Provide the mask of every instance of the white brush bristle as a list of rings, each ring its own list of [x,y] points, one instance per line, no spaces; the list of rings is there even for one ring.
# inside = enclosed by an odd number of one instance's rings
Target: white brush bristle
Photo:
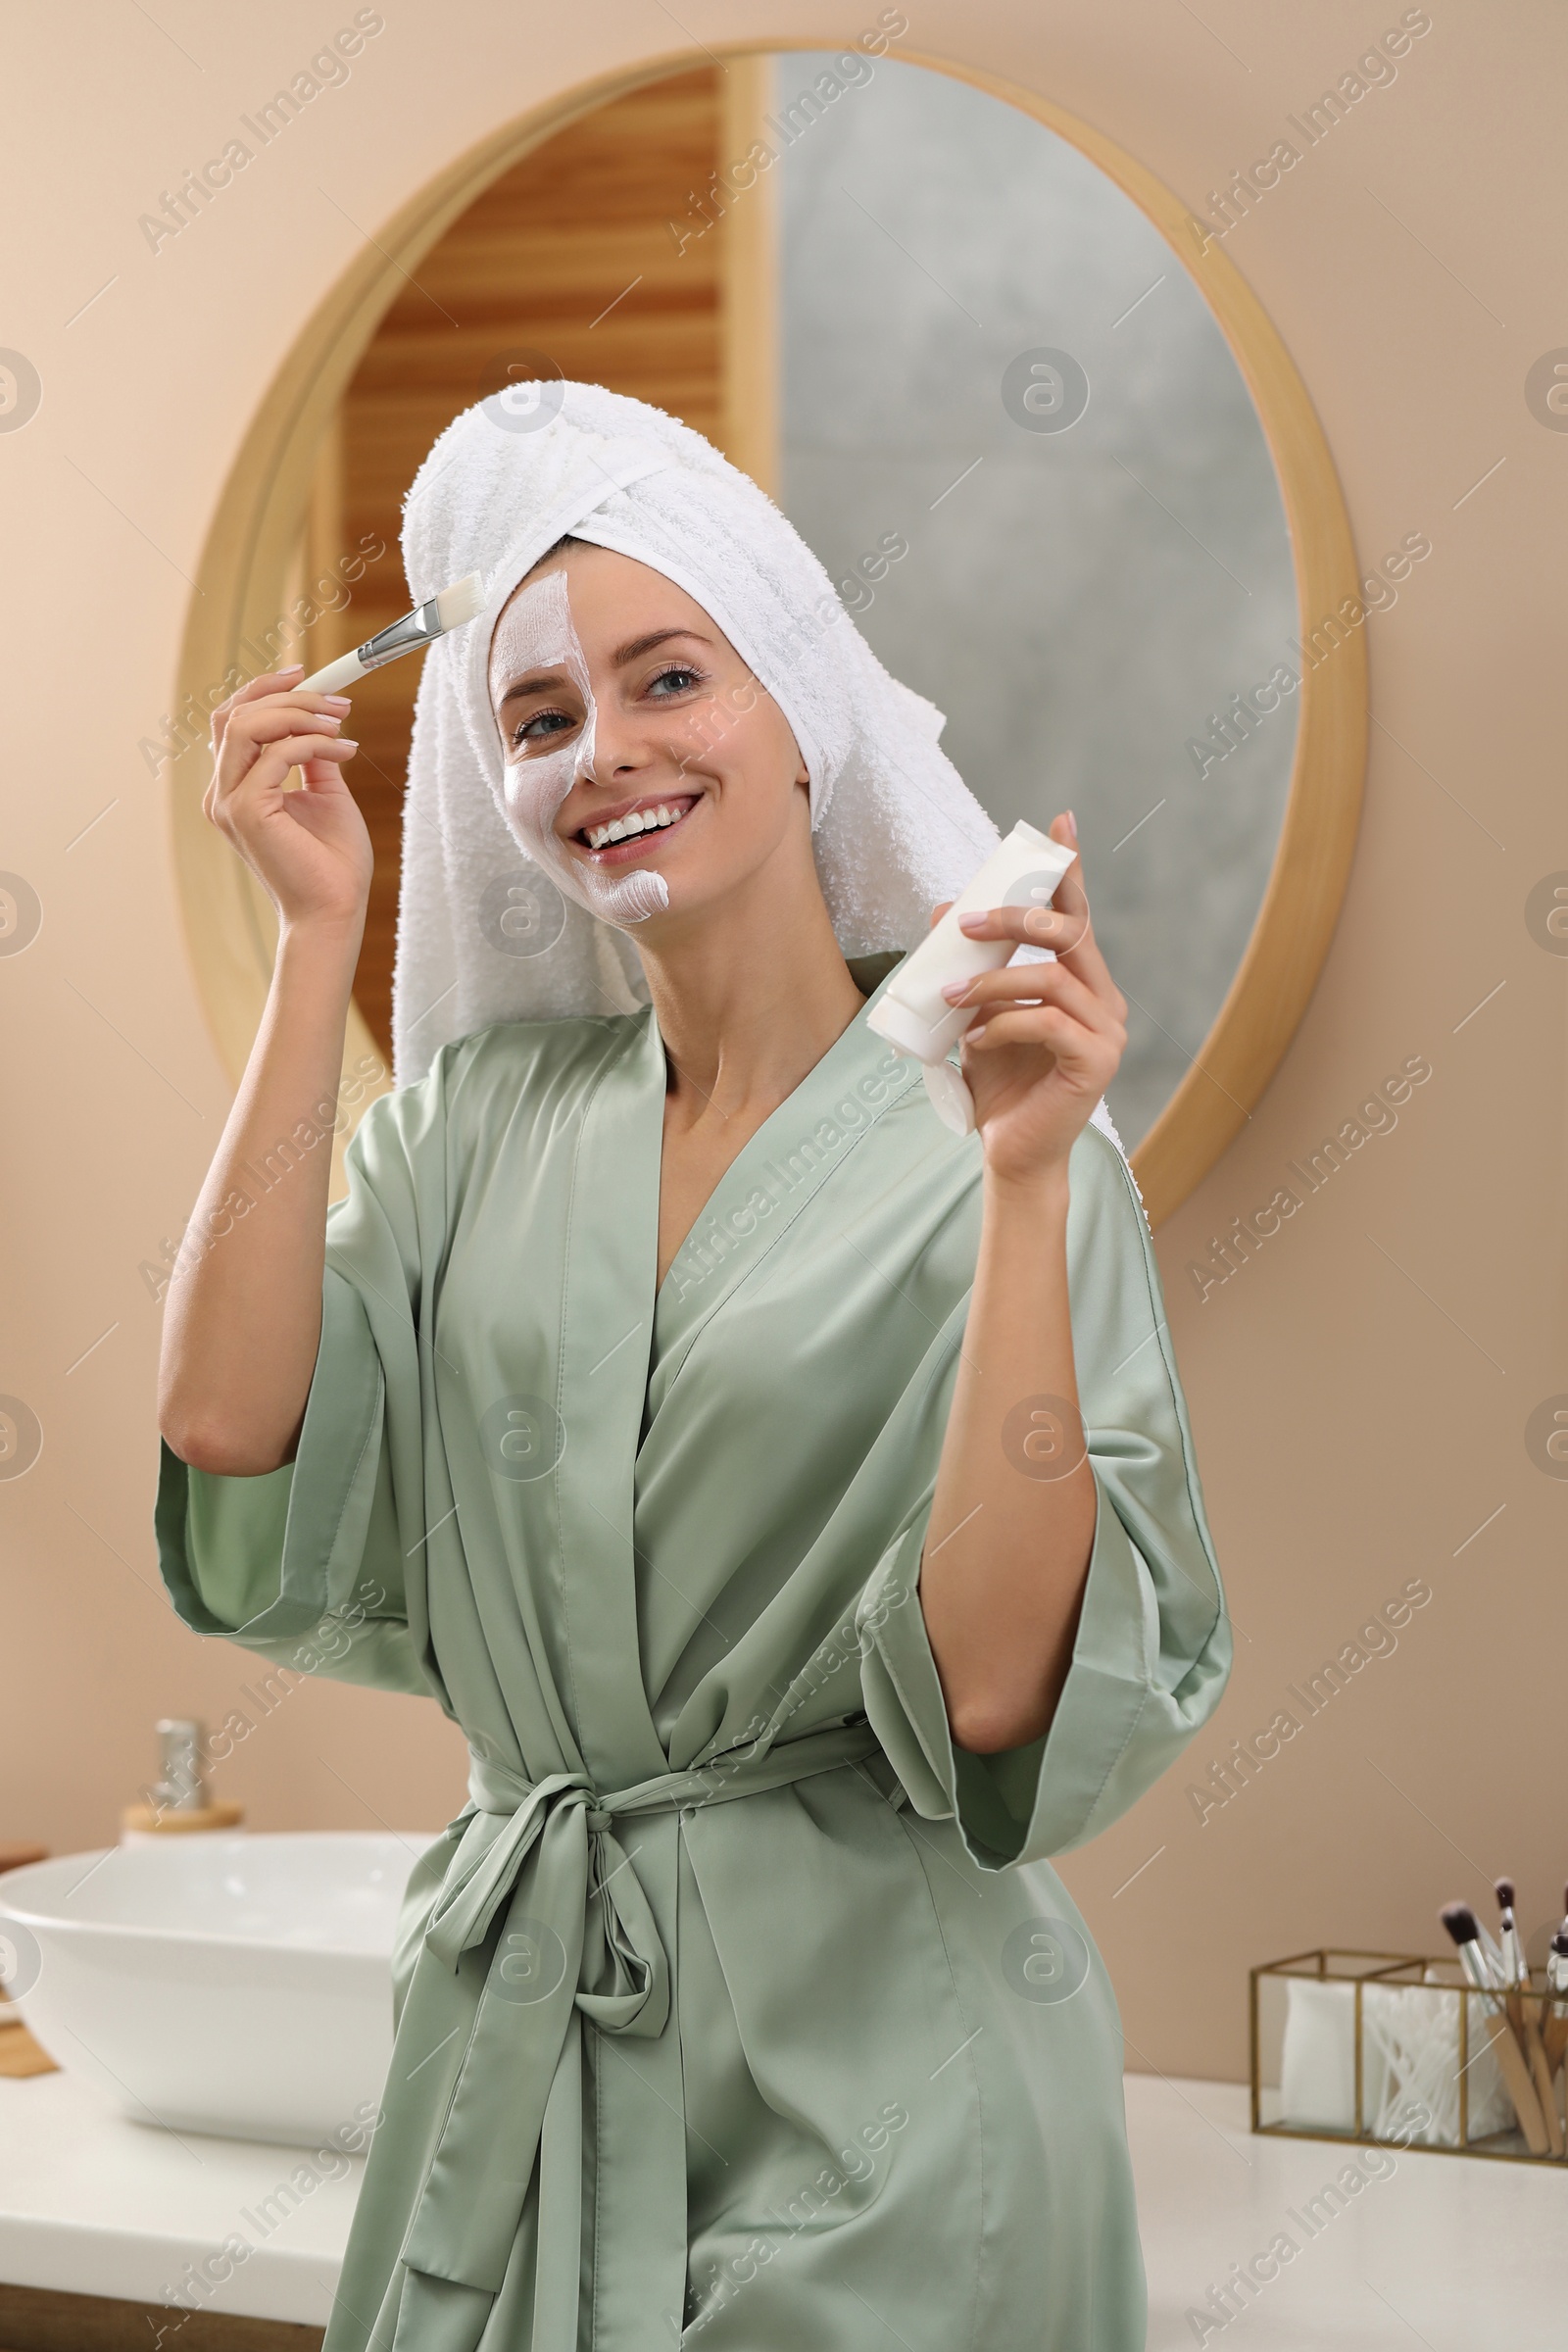
[[[481,609],[483,601],[482,574],[473,571],[439,593],[435,601],[441,631],[445,633],[474,618]]]

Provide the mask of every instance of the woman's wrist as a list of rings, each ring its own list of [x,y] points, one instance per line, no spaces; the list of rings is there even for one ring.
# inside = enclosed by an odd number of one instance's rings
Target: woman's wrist
[[[312,921],[287,923],[280,929],[267,1009],[258,1041],[266,1064],[274,1070],[286,1068],[312,1091],[328,1063],[335,1076],[352,1001],[363,926]]]
[[[345,969],[351,981],[357,965],[364,933],[365,909],[354,914],[343,916],[313,916],[287,920],[280,925],[276,955],[277,965],[313,970],[318,973]]]
[[[987,1164],[982,1183],[982,1210],[988,1220],[1004,1222],[1024,1218],[1036,1232],[1042,1217],[1065,1220],[1070,1195],[1068,1164],[1064,1158],[1021,1171],[999,1171]]]

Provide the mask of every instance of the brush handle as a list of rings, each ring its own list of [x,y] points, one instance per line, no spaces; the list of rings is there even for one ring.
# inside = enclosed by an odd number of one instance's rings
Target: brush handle
[[[355,683],[364,675],[368,674],[361,665],[357,652],[352,652],[341,657],[301,681],[298,691],[332,693]]]
[[[1540,2156],[1548,2154],[1548,2140],[1541,2107],[1525,2058],[1505,2015],[1484,2013],[1481,2022],[1490,2041],[1531,2153]]]
[[[1564,2155],[1564,2138],[1562,2123],[1558,2115],[1552,2069],[1547,2060],[1537,2022],[1533,2014],[1526,2008],[1522,2023],[1522,2034],[1532,2076],[1547,2136],[1549,2152],[1558,2158]]]

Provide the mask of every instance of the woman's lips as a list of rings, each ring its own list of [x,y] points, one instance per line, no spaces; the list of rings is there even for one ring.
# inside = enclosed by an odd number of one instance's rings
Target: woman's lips
[[[582,827],[568,837],[571,848],[588,861],[601,864],[633,862],[650,851],[656,849],[682,829],[705,796],[697,795],[683,812],[666,825],[638,833],[599,849],[591,848],[579,838]]]

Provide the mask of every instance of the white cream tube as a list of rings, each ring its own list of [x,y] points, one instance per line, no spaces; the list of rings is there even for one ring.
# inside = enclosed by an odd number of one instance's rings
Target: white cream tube
[[[895,969],[877,1005],[867,1015],[867,1024],[901,1054],[922,1061],[928,1094],[943,1122],[961,1135],[974,1132],[974,1109],[967,1086],[946,1057],[976,1016],[977,1006],[951,1006],[941,990],[956,979],[969,980],[1008,962],[1018,949],[1015,940],[972,940],[959,927],[959,916],[1003,906],[1046,906],[1078,853],[1019,819],[932,930]]]

